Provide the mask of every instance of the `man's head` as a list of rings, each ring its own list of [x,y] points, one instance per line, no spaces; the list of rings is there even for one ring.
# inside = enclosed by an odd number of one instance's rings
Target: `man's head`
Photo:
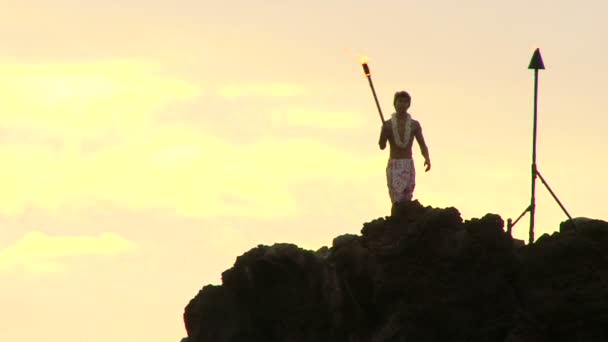
[[[411,104],[411,96],[405,91],[399,91],[395,93],[394,98],[394,105],[397,112],[404,113],[408,110]]]

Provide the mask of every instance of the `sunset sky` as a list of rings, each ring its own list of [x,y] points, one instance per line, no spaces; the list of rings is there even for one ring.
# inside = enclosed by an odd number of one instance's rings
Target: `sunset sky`
[[[431,155],[432,171],[425,173],[419,147],[413,146],[418,176],[414,197],[426,206],[459,208],[464,220],[495,212],[505,219],[517,217],[529,204],[533,94],[533,71],[527,69],[533,50],[540,48],[547,69],[540,72],[538,146],[538,167],[572,215],[608,220],[606,209],[608,155],[606,86],[608,82],[606,1],[461,1],[435,0],[267,1],[0,0],[0,329],[0,341],[38,342],[179,341],[185,334],[181,316],[185,305],[205,284],[220,284],[220,273],[231,266],[238,255],[259,244],[290,242],[314,251],[341,234],[359,234],[363,223],[390,214],[385,172],[388,151],[377,148],[380,120],[358,58],[369,55],[372,77],[386,118],[390,116],[394,91],[407,90],[412,96],[411,114],[421,122]],[[537,189],[536,237],[557,231],[564,215],[539,181]],[[514,228],[515,237],[528,240],[528,216]]]

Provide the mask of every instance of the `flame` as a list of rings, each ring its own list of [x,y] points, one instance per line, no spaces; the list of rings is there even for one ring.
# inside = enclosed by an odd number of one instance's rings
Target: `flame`
[[[366,77],[370,77],[371,75],[368,64],[369,59],[367,56],[363,56],[359,58],[362,65],[364,73]]]

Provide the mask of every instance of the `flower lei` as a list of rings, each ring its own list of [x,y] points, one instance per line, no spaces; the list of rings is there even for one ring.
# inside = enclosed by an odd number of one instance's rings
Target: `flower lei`
[[[406,114],[405,123],[405,129],[403,139],[401,141],[398,131],[397,113],[393,113],[391,118],[392,128],[393,135],[395,144],[402,148],[406,148],[410,140],[411,134],[411,125],[412,121],[411,117],[409,113]]]

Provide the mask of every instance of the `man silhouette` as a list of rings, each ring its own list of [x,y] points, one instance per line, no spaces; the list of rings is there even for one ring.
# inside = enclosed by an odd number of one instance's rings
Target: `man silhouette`
[[[387,140],[390,145],[390,157],[386,169],[387,184],[391,201],[394,209],[397,205],[409,202],[411,202],[415,186],[415,172],[414,163],[412,159],[412,148],[414,137],[417,141],[424,159],[425,171],[429,171],[431,167],[430,159],[428,149],[425,142],[420,123],[412,118],[408,110],[411,104],[411,96],[405,91],[400,91],[395,93],[394,100],[394,105],[396,112],[391,115],[393,116],[382,125],[379,142],[380,149],[385,150]]]

